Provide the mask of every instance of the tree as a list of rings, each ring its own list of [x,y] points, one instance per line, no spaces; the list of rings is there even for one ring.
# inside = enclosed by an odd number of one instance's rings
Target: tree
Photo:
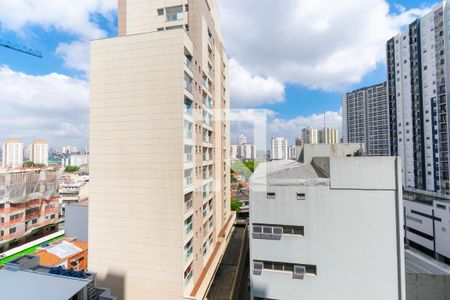
[[[242,204],[240,201],[234,198],[231,198],[231,209],[232,211],[236,211],[238,213],[240,212]]]
[[[65,168],[65,172],[70,173],[74,173],[79,171],[80,169],[80,167],[76,166],[68,166]]]
[[[41,168],[41,169],[46,167],[46,165],[44,164],[35,164],[34,166],[37,168]]]
[[[34,162],[29,160],[28,160],[24,162],[23,165],[25,167],[34,167]]]

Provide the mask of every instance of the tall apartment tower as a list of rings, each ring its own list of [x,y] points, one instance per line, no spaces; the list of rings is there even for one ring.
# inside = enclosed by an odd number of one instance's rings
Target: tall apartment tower
[[[274,160],[284,160],[288,159],[288,142],[286,138],[280,137],[273,137],[271,143],[271,158]]]
[[[203,299],[225,250],[235,215],[230,210],[229,177],[229,100],[227,59],[224,49],[217,3],[213,0],[119,0],[119,36],[92,42],[91,53],[90,172],[91,176],[89,214],[89,268],[97,274],[99,281],[122,299]]]
[[[338,129],[337,128],[325,127],[324,128],[318,131],[318,135],[319,143],[328,144],[334,144],[339,143]]]
[[[391,136],[393,155],[398,155],[402,157],[403,173],[403,183],[405,187],[448,193],[449,189],[449,178],[448,155],[449,142],[448,135],[449,130],[448,115],[449,96],[447,92],[450,76],[447,62],[450,58],[449,43],[445,41],[450,33],[450,4],[443,2],[433,7],[432,11],[412,23],[402,32],[387,42],[387,58],[390,119],[390,127],[396,131]]]
[[[343,121],[343,139],[344,143],[364,143],[366,147],[367,156],[390,156],[390,149],[389,118],[390,117],[387,90],[387,82],[381,83],[367,87],[361,88],[345,94],[342,101]]]
[[[48,145],[45,141],[41,140],[35,140],[31,145],[30,154],[30,158],[28,158],[36,164],[48,165],[48,154],[49,156],[48,149]]]
[[[22,166],[23,164],[23,144],[20,140],[14,139],[9,139],[5,140],[2,146],[2,168],[17,168]]]
[[[305,144],[318,144],[319,141],[318,132],[317,128],[309,127],[307,128],[303,128],[302,130],[302,134],[303,140]]]

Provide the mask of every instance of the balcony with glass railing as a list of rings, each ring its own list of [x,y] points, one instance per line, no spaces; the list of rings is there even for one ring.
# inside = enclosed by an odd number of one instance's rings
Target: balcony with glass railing
[[[193,127],[192,123],[191,123],[187,121],[185,121],[184,124],[184,138],[187,139],[192,139],[193,134],[193,130],[192,127]]]
[[[205,167],[203,171],[203,179],[207,179],[211,178],[212,174],[212,169],[210,168]]]
[[[212,134],[210,134],[208,130],[204,129],[203,132],[203,142],[208,143],[212,143]]]
[[[186,97],[184,99],[184,113],[187,115],[192,116],[192,105],[193,101]]]
[[[184,63],[188,68],[189,69],[192,71],[192,62],[190,57],[189,59],[189,57],[185,55],[184,58]]]
[[[192,79],[189,75],[185,74],[184,79],[184,86],[185,90],[186,90],[191,93],[192,93]]]
[[[210,98],[212,97],[206,96],[204,97],[203,98],[203,103],[206,107],[211,108],[213,107],[213,100]]]
[[[211,85],[208,79],[204,79],[203,81],[203,85],[207,91],[211,92]]]
[[[192,255],[193,251],[192,238],[184,247],[184,261],[187,262]]]
[[[210,204],[206,205],[203,208],[203,217],[205,217],[209,215],[212,211],[212,205]]]
[[[184,285],[185,287],[189,285],[193,276],[193,264],[192,262],[186,270],[185,269],[184,276]]]
[[[190,193],[184,196],[184,209],[185,213],[189,212],[192,208],[193,204],[193,200],[192,193]]]
[[[184,234],[186,238],[192,231],[193,227],[192,220],[192,216],[191,216],[185,220],[184,223]]]
[[[212,153],[209,151],[207,151],[203,153],[203,160],[206,161],[211,161],[212,159]]]
[[[184,184],[185,186],[189,186],[192,185],[192,177],[193,169],[188,169],[184,170]]]
[[[203,113],[203,120],[204,124],[206,124],[208,126],[212,126],[212,115],[205,111]]]
[[[192,152],[193,146],[187,145],[185,145],[184,148],[184,162],[192,162],[193,158],[193,156]]]

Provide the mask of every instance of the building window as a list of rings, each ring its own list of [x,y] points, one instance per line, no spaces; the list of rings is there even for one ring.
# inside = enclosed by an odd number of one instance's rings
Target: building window
[[[162,7],[161,9],[157,9],[157,13],[159,17],[160,16],[164,15],[164,10]]]
[[[166,21],[173,21],[182,20],[183,18],[183,6],[179,5],[181,6],[167,7],[166,10]]]
[[[436,204],[436,207],[440,209],[446,210],[446,206],[441,204]]]
[[[52,214],[50,218],[51,219],[55,219],[55,214]]]
[[[304,226],[279,225],[271,224],[253,224],[252,237],[256,239],[265,239],[280,240],[283,235],[289,235],[304,236]]]
[[[270,271],[274,270],[275,271],[281,271],[290,272],[293,274],[293,278],[298,279],[303,279],[303,276],[308,275],[317,275],[317,265],[311,265],[291,263],[280,262],[270,261],[253,261],[254,272],[252,272],[256,275],[260,275],[264,270]],[[255,270],[258,273],[260,274],[255,274]]]
[[[297,193],[297,200],[305,200],[306,199],[305,194],[306,193]]]
[[[267,193],[267,199],[275,199],[275,193],[274,193],[270,192],[272,193]]]
[[[33,219],[32,222],[32,224],[36,224],[37,223],[37,219]]]
[[[9,229],[9,234],[12,234],[16,232],[16,228],[14,227]]]

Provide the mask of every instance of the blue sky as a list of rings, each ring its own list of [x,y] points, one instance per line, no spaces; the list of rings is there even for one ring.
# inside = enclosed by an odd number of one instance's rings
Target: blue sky
[[[425,12],[435,1],[342,0],[337,4],[322,0],[286,0],[284,8],[280,8],[279,2],[274,0],[219,0],[226,46],[230,59],[230,82],[233,107],[265,108],[270,111],[269,135],[284,135],[292,141],[300,132],[302,126],[320,126],[324,121],[316,116],[329,111],[329,125],[340,127],[341,96],[344,91],[384,81],[386,76],[383,53],[384,42],[406,24]],[[16,42],[42,51],[44,58],[40,59],[0,47],[0,109],[7,113],[7,117],[0,121],[0,139],[11,137],[21,138],[27,143],[36,138],[47,139],[54,148],[70,143],[81,147],[87,144],[89,99],[88,90],[89,40],[116,35],[116,0],[68,0],[64,6],[58,2],[57,6],[40,7],[37,0],[5,0],[0,3],[0,39]],[[257,4],[261,8],[250,16],[243,13]],[[74,9],[66,9],[71,1]],[[367,26],[354,26],[367,22]],[[274,22],[265,22],[269,17]]]

